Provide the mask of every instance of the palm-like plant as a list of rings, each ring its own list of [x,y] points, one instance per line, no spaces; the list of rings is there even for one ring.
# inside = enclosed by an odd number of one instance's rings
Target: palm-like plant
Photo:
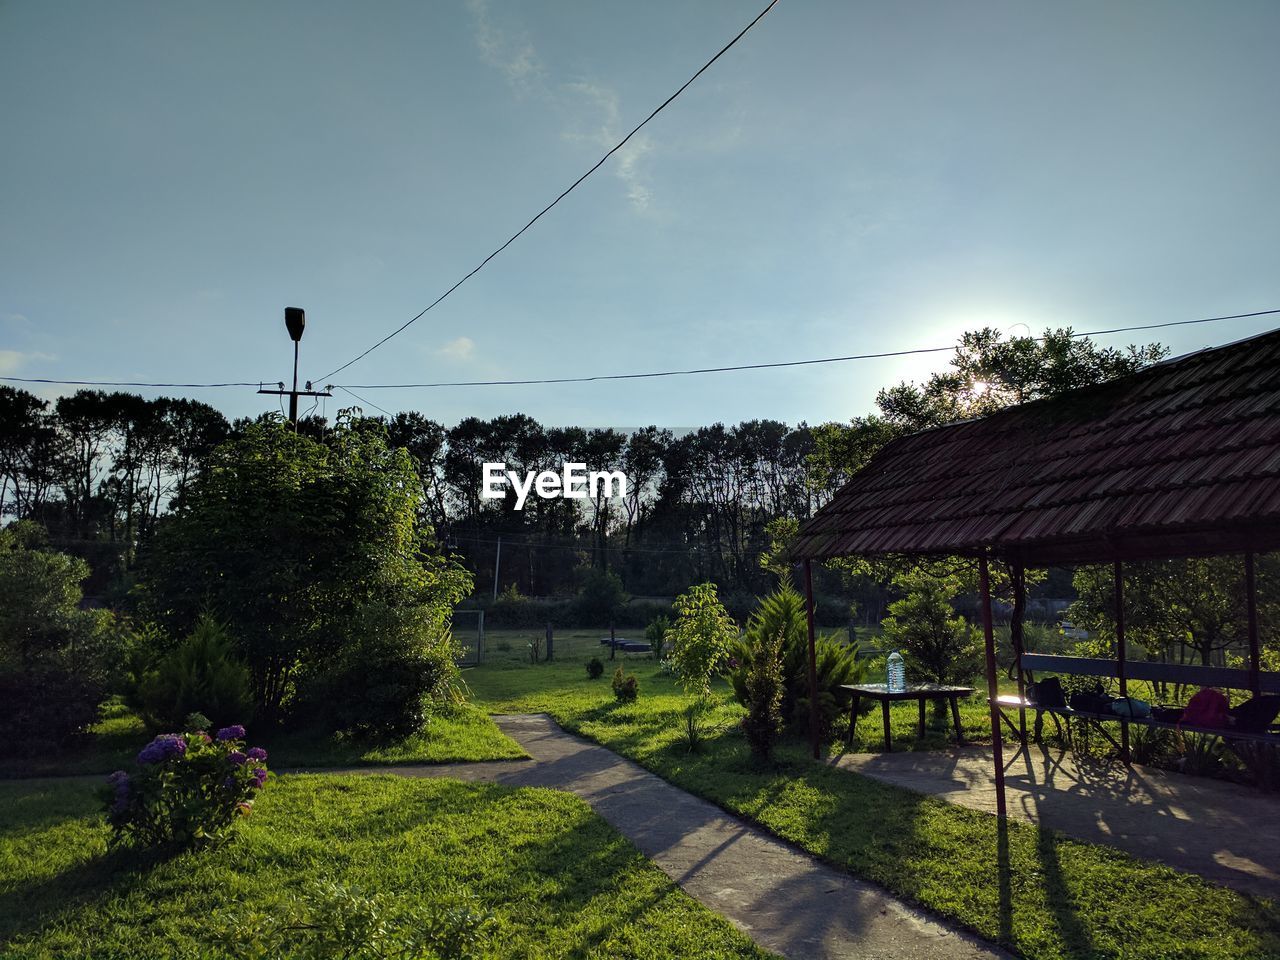
[[[787,578],[783,578],[775,591],[762,599],[748,621],[744,634],[733,646],[730,679],[738,702],[751,707],[747,679],[751,666],[778,637],[782,638],[783,701],[781,710],[783,721],[800,730],[808,725],[809,708],[807,619],[804,599],[794,588]],[[857,658],[858,644],[843,643],[828,633],[815,637],[819,716],[822,736],[827,737],[841,709],[839,686],[858,682],[865,678],[867,666]]]

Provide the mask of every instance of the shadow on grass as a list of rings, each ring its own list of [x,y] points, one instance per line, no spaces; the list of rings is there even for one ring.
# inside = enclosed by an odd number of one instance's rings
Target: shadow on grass
[[[38,932],[64,916],[69,916],[86,907],[107,901],[142,881],[148,872],[180,855],[182,851],[172,850],[142,854],[127,850],[114,850],[78,863],[50,877],[0,893],[0,945],[24,935]]]

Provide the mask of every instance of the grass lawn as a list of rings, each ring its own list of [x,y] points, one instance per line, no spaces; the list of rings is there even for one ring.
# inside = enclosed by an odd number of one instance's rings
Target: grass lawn
[[[313,731],[282,731],[258,736],[250,725],[249,742],[269,749],[272,768],[435,763],[526,758],[526,752],[498,729],[486,713],[467,705],[432,718],[425,730],[396,743],[374,746]],[[104,773],[131,766],[138,751],[150,737],[139,719],[118,703],[104,706],[103,717],[83,743],[54,754],[0,760],[0,777],[23,777]]]
[[[1280,958],[1280,910],[1274,905],[1105,847],[1076,841],[1024,823],[1010,822],[1002,838],[993,817],[807,760],[802,743],[785,744],[770,769],[753,764],[742,736],[734,728],[743,710],[726,702],[712,716],[721,726],[702,753],[690,755],[677,741],[680,711],[687,701],[651,660],[633,659],[624,664],[640,678],[640,700],[632,705],[615,705],[608,684],[612,663],[601,680],[587,680],[583,656],[574,662],[526,666],[497,662],[465,672],[478,704],[494,712],[548,712],[564,726],[633,759],[672,782],[749,819],[821,857],[1033,958]],[[916,715],[914,703],[892,710],[896,748],[908,745]],[[879,719],[862,719],[860,748],[877,749]],[[971,705],[961,717],[975,736],[986,723],[985,706]]]
[[[473,894],[496,919],[488,939],[492,957],[767,958],[723,919],[694,902],[578,798],[554,791],[377,776],[291,775],[272,779],[233,842],[218,850],[185,854],[144,871],[105,850],[106,829],[88,785],[67,780],[0,784],[0,954],[7,958],[219,957],[214,931],[244,904],[269,914],[313,879],[331,880],[413,901],[445,886]]]

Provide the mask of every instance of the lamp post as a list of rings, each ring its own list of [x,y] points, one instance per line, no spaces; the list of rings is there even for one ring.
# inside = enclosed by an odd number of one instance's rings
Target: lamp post
[[[299,344],[305,329],[305,310],[297,307],[285,307],[285,325],[294,346],[294,355],[292,389],[285,391],[283,382],[279,384],[280,389],[276,390],[259,389],[258,394],[281,395],[288,395],[290,399],[289,420],[296,433],[298,422],[298,396],[331,397],[329,390],[313,391],[309,380],[305,385],[306,389],[299,391],[297,382],[298,372]]]
[[[298,405],[297,376],[298,370],[299,344],[305,329],[305,312],[302,308],[292,307],[285,307],[285,324],[294,346],[294,355],[292,389],[290,393],[290,405],[289,418],[296,432]]]

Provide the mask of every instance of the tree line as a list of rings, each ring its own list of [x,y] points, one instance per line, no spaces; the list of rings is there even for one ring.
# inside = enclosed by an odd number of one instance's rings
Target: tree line
[[[880,446],[896,436],[1129,373],[1165,355],[1159,344],[1115,350],[1072,335],[1071,330],[1047,330],[1042,337],[1012,337],[987,328],[963,335],[948,368],[919,384],[899,383],[878,392],[875,411],[846,422],[790,426],[774,419],[715,424],[679,435],[653,425],[633,431],[547,426],[524,414],[465,419],[450,428],[415,411],[388,418],[356,417],[366,428],[384,430],[391,446],[407,449],[423,490],[421,520],[473,571],[480,593],[492,590],[502,540],[498,587],[534,597],[574,594],[585,571],[610,571],[635,595],[673,596],[695,583],[716,581],[726,594],[761,595],[774,585],[767,559],[787,532],[818,509]],[[0,386],[0,517],[36,520],[49,531],[51,542],[88,558],[96,569],[91,593],[128,583],[128,573],[166,515],[181,514],[190,485],[209,468],[220,445],[242,434],[255,420],[230,421],[212,406],[192,399],[85,390],[49,402],[16,387]],[[516,472],[558,470],[564,462],[583,462],[592,470],[621,470],[630,479],[627,495],[580,500],[531,498],[517,511],[514,490],[501,499],[482,498],[482,463],[500,461]],[[323,442],[332,429],[324,419],[310,416],[299,423],[299,432]]]

